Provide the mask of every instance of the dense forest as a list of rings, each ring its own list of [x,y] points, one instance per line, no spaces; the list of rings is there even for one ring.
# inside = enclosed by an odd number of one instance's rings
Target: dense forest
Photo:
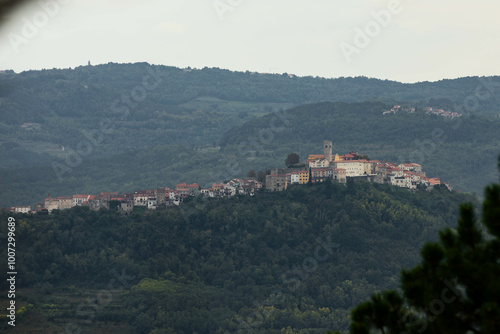
[[[195,198],[180,207],[122,216],[114,208],[93,212],[84,207],[77,207],[45,216],[18,215],[16,229],[17,248],[19,321],[12,333],[30,331],[40,333],[59,332],[68,327],[86,333],[205,333],[246,332],[251,329],[255,333],[323,333],[332,329],[348,330],[349,310],[377,291],[396,288],[400,270],[417,264],[419,250],[425,242],[436,239],[438,230],[456,225],[459,203],[476,199],[469,195],[450,191],[438,185],[431,191],[412,192],[392,186],[356,181],[345,185],[326,182],[322,184],[294,186],[282,193],[260,193],[253,197],[204,200]],[[7,212],[1,212],[0,220],[7,221]],[[1,290],[7,288],[6,282],[1,282]],[[1,233],[6,233],[6,226],[2,225]],[[0,256],[6,258],[5,247]],[[0,299],[2,308],[7,300]]]
[[[399,333],[416,334],[439,334],[474,333],[495,334],[500,332],[500,308],[498,302],[500,298],[500,283],[497,278],[500,273],[500,184],[496,182],[484,188],[484,198],[479,216],[473,203],[461,203],[457,228],[446,228],[439,231],[439,240],[435,242],[428,242],[421,248],[421,262],[412,268],[401,270],[399,290],[388,290],[373,294],[370,299],[356,306],[351,313],[350,334],[395,334]],[[498,166],[500,171],[500,156]]]
[[[171,186],[184,181],[202,184],[245,175],[248,169],[263,169],[280,166],[290,152],[300,151],[301,157],[317,148],[323,139],[332,139],[340,153],[355,150],[368,154],[374,159],[408,157],[417,148],[411,137],[429,139],[435,128],[444,129],[448,138],[463,138],[460,148],[450,139],[425,158],[424,169],[465,191],[480,191],[493,172],[488,167],[496,153],[498,135],[488,130],[498,125],[499,95],[495,93],[497,77],[483,78],[475,77],[409,84],[360,77],[331,79],[230,71],[216,68],[188,69],[145,64],[110,64],[17,73],[10,71],[0,73],[0,207],[16,205],[32,205],[46,197],[47,193],[59,196],[106,191],[132,191],[150,187]],[[252,122],[269,114],[276,115],[295,106],[324,101],[347,101],[333,118],[323,114],[308,120],[299,115],[298,119],[306,122],[303,127],[295,126],[281,133],[269,133],[269,125],[250,133],[244,130],[270,119]],[[425,105],[463,112],[465,125],[450,133],[438,116],[425,118],[422,112],[412,115],[381,115],[395,103],[414,106],[419,110]],[[251,134],[253,143],[243,149],[260,151],[257,158],[250,161],[237,152],[225,148],[242,144],[239,133]],[[278,147],[280,134],[291,134],[288,145]],[[312,105],[311,115],[320,107]],[[470,174],[480,177],[478,183]],[[224,150],[217,151],[222,142]],[[202,148],[213,148],[205,153]],[[241,168],[227,167],[236,164]],[[374,102],[358,104],[368,100]]]

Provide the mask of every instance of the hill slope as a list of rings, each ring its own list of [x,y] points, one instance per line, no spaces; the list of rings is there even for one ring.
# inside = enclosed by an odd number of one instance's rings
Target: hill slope
[[[419,260],[418,251],[424,242],[436,238],[438,229],[456,224],[459,202],[474,200],[471,196],[450,192],[444,188],[412,193],[400,188],[361,182],[347,185],[325,183],[312,186],[296,186],[285,192],[202,202],[188,202],[182,208],[125,217],[110,211],[91,212],[84,208],[78,207],[48,216],[18,216],[16,231],[18,250],[19,291],[18,306],[34,305],[12,332],[60,330],[68,323],[76,324],[83,332],[104,333],[120,327],[122,333],[148,333],[156,329],[158,333],[224,333],[252,327],[255,333],[278,333],[289,327],[293,330],[307,329],[316,334],[334,328],[347,329],[349,309],[377,290],[395,288],[400,269],[411,267]],[[2,225],[0,232],[6,233],[6,226]],[[1,289],[6,288],[6,282],[1,282]],[[7,220],[3,212],[0,219]],[[0,254],[5,257],[6,248]]]
[[[156,145],[175,144],[204,145],[217,141],[221,134],[233,126],[270,112],[296,105],[327,101],[359,102],[368,100],[397,101],[410,102],[414,104],[429,103],[436,107],[463,109],[467,100],[478,112],[494,114],[500,113],[500,95],[496,91],[498,77],[484,78],[473,77],[429,83],[407,84],[360,77],[332,79],[251,73],[233,72],[216,68],[205,68],[201,70],[187,70],[164,66],[152,66],[146,63],[126,64],[110,64],[95,66],[81,66],[75,69],[32,71],[17,74],[12,72],[0,73],[0,154],[10,157],[0,162],[0,167],[45,163],[47,154],[52,158],[63,158],[70,149],[76,150],[79,143],[87,138],[84,132],[99,130],[102,120],[109,120],[115,131],[107,136],[93,149],[92,156],[103,156]],[[480,100],[474,96],[476,92],[483,93]],[[39,159],[30,158],[34,153]]]

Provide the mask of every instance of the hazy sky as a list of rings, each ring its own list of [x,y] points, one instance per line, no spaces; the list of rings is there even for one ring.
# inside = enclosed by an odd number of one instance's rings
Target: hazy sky
[[[463,0],[312,0],[308,1],[286,0],[40,0],[14,13],[0,28],[0,70],[12,69],[17,72],[30,69],[75,67],[81,65],[114,62],[144,62],[182,67],[218,67],[232,70],[280,73],[286,72],[302,76],[338,77],[343,76],[364,76],[408,82],[429,81],[475,75],[500,75],[500,25],[498,21],[500,0],[467,1]]]

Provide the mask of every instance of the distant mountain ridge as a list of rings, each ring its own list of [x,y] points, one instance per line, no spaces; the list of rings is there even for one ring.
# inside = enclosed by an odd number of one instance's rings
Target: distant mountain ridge
[[[209,96],[225,100],[255,102],[280,102],[300,104],[327,101],[339,101],[352,102],[377,99],[384,99],[400,101],[423,101],[431,99],[439,99],[448,100],[457,104],[472,103],[475,96],[482,103],[474,108],[483,111],[499,111],[500,94],[498,92],[500,76],[482,77],[466,77],[454,79],[446,79],[434,82],[421,82],[410,84],[365,77],[343,77],[330,79],[310,76],[302,77],[286,74],[275,74],[232,71],[218,68],[188,69],[144,63],[125,64],[109,63],[95,66],[80,66],[73,69],[57,69],[16,73],[8,71],[0,74],[2,97],[18,97],[34,88],[40,89],[39,93],[44,92],[54,92],[55,87],[62,93],[68,93],[69,85],[80,89],[80,94],[88,90],[98,102],[111,102],[114,97],[107,99],[105,92],[115,89],[131,90],[142,81],[148,73],[163,78],[158,90],[161,95],[151,94],[147,101],[148,107],[157,102],[163,105],[181,104],[201,96]]]

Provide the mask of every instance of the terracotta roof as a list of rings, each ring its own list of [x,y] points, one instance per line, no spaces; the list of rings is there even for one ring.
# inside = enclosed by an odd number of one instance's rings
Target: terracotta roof
[[[337,163],[373,163],[373,161],[369,161],[365,159],[361,159],[359,160],[349,160],[341,161],[337,161]]]
[[[431,178],[427,181],[433,185],[440,184],[441,182],[439,178]]]
[[[152,192],[149,190],[137,190],[139,191],[135,191],[134,194],[134,195],[137,194],[149,194]]]
[[[180,184],[178,184],[174,187],[179,188],[199,188],[199,185],[195,183],[191,184],[187,184],[184,182]]]

